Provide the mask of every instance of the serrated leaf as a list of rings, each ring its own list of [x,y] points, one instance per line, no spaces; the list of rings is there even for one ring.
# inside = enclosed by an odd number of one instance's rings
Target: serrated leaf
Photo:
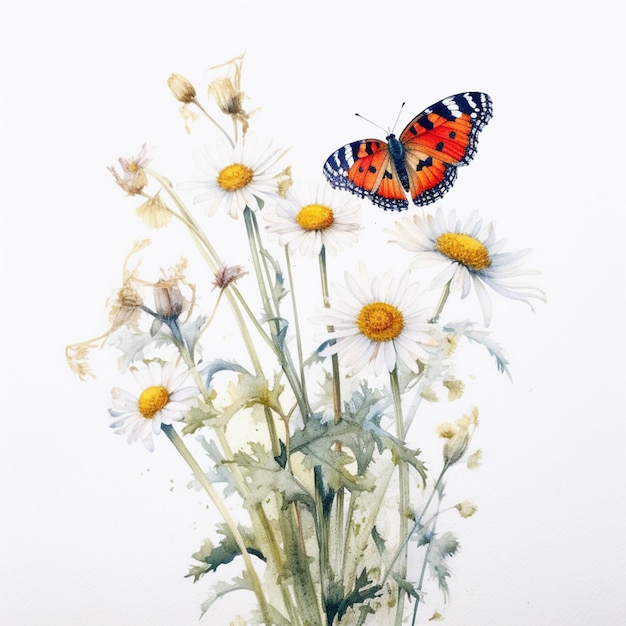
[[[230,530],[226,524],[218,524],[217,532],[224,536],[217,546],[209,539],[205,540],[199,551],[191,556],[202,564],[199,566],[192,566],[187,577],[193,577],[195,582],[206,573],[217,570],[220,565],[230,563],[235,557],[240,555],[241,551]],[[247,552],[263,561],[266,560],[261,550],[256,547],[254,534],[250,531],[241,527],[237,527],[242,537]]]
[[[335,616],[340,620],[350,608],[363,604],[369,600],[374,599],[382,589],[381,585],[373,583],[368,577],[367,569],[363,568],[357,578],[353,588],[348,594],[344,596],[343,588],[339,582],[335,582],[331,584],[329,593],[326,602],[326,612],[329,625],[333,623]]]
[[[498,371],[506,374],[512,380],[511,374],[508,368],[508,362],[503,354],[502,349],[498,343],[490,338],[491,334],[487,331],[474,328],[474,323],[468,321],[451,323],[444,326],[444,331],[460,335],[465,337],[471,342],[477,343],[485,347],[489,353],[496,361]]]
[[[249,493],[245,498],[245,505],[252,507],[264,501],[270,493],[280,494],[283,500],[284,507],[295,501],[301,502],[312,510],[315,508],[315,502],[313,498],[288,470],[281,466],[273,455],[269,452],[259,442],[249,442],[251,454],[240,451],[233,456],[233,462],[247,469]]]
[[[446,532],[440,536],[432,539],[430,549],[427,560],[431,573],[437,580],[438,584],[444,595],[446,602],[449,597],[449,588],[447,579],[451,576],[451,571],[447,563],[447,559],[457,553],[460,547],[460,544],[452,532]]]
[[[405,592],[409,596],[415,598],[419,600],[423,600],[425,595],[423,591],[416,588],[416,586],[412,583],[395,573],[392,573],[392,577],[398,586],[399,590]]]
[[[228,470],[226,466],[222,464],[224,458],[218,448],[217,444],[212,440],[207,440],[202,435],[198,435],[196,439],[200,443],[207,455],[215,465],[204,473],[211,483],[225,483],[224,496],[227,496],[237,491],[237,486],[233,476]]]
[[[320,466],[324,481],[328,485],[335,491],[344,487],[350,490],[360,491],[373,489],[373,482],[370,477],[363,475],[354,475],[345,468],[356,459],[346,453],[344,446],[352,450],[352,446],[356,447],[358,457],[358,446],[355,445],[360,427],[356,424],[343,420],[338,424],[332,422],[322,422],[320,415],[311,415],[302,429],[296,431],[291,438],[290,447],[292,454],[299,452],[304,455],[303,463],[309,470]],[[342,444],[341,450],[337,450],[337,442]]]
[[[223,426],[226,422],[223,417],[211,404],[198,400],[196,405],[188,410],[183,420],[184,424],[182,431],[183,435],[194,434],[198,429],[206,427],[210,428],[212,427]]]
[[[252,591],[252,588],[248,582],[242,578],[237,577],[230,583],[221,580],[211,588],[207,598],[201,605],[201,617],[205,614],[214,603],[217,600],[234,591],[238,591],[243,590],[248,591]]]

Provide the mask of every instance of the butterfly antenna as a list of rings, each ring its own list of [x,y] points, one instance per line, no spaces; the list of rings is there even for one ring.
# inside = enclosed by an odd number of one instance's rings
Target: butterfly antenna
[[[388,129],[386,129],[367,118],[358,113],[355,113],[356,116],[364,120],[378,128],[385,133],[388,133]]]
[[[403,109],[406,103],[407,102],[403,102],[401,105],[397,116],[392,129],[392,132],[395,132],[395,128],[398,122]]]

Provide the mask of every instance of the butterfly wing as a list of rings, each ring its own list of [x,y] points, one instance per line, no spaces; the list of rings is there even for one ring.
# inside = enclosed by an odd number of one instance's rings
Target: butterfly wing
[[[467,92],[454,95],[437,102],[414,118],[401,133],[399,139],[405,150],[405,163],[409,178],[411,196],[415,205],[422,206],[434,202],[453,186],[457,173],[457,167],[468,164],[476,154],[478,135],[492,117],[492,100],[487,94],[478,92]]]
[[[373,139],[352,142],[336,150],[325,162],[323,170],[326,177],[331,186],[338,189],[345,189],[360,197],[367,198],[376,205],[386,210],[403,210],[409,207],[405,192],[399,179],[389,152],[389,147],[384,141]]]

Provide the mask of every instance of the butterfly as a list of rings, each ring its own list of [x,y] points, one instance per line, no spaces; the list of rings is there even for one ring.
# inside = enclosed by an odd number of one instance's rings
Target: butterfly
[[[350,143],[333,152],[326,161],[323,168],[324,174],[332,187],[347,190],[356,195],[367,199],[386,210],[404,210],[408,208],[407,192],[416,206],[423,206],[438,200],[455,182],[458,167],[470,163],[476,152],[478,135],[492,117],[492,100],[487,94],[479,92],[465,92],[448,97],[430,106],[415,117],[397,138],[392,132],[386,138],[386,142],[378,139],[366,139]]]

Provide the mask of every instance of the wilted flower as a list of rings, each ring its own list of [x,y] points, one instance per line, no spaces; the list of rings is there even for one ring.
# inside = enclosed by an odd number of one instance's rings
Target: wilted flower
[[[242,266],[238,265],[229,266],[224,263],[215,274],[212,282],[213,286],[213,289],[218,288],[222,290],[229,286],[230,284],[235,282],[248,273]]]
[[[154,287],[154,296],[156,312],[162,317],[170,319],[177,318],[183,310],[183,306],[184,300],[180,288],[178,287],[177,280],[163,280],[158,281]]]
[[[467,450],[473,433],[478,424],[478,409],[473,409],[471,415],[465,415],[454,423],[445,423],[438,426],[437,431],[439,436],[446,439],[443,450],[443,455],[445,462],[449,465],[453,465],[461,459]]]
[[[136,209],[136,213],[150,228],[159,229],[168,225],[172,216],[172,213],[168,207],[163,202],[158,194],[154,197],[150,197]]]
[[[186,78],[179,74],[174,73],[167,79],[168,86],[175,98],[180,102],[186,104],[194,102],[196,98],[196,92],[194,87]]]
[[[470,517],[475,514],[478,508],[473,502],[466,500],[456,504],[455,507],[458,510],[461,517],[466,518]]]
[[[230,116],[235,124],[237,122],[241,123],[243,135],[247,132],[249,126],[248,120],[254,112],[248,113],[243,109],[243,102],[246,97],[244,93],[241,89],[241,74],[243,59],[243,54],[225,63],[215,66],[209,69],[216,69],[220,67],[227,66],[233,68],[234,72],[233,76],[227,76],[216,79],[210,83],[208,90],[208,94],[214,98],[218,106],[223,113]]]
[[[141,149],[137,157],[128,159],[118,158],[122,171],[120,176],[113,166],[106,167],[115,178],[116,183],[130,195],[135,195],[140,194],[148,183],[147,175],[144,170],[151,160],[146,157],[147,151],[146,143]]]

